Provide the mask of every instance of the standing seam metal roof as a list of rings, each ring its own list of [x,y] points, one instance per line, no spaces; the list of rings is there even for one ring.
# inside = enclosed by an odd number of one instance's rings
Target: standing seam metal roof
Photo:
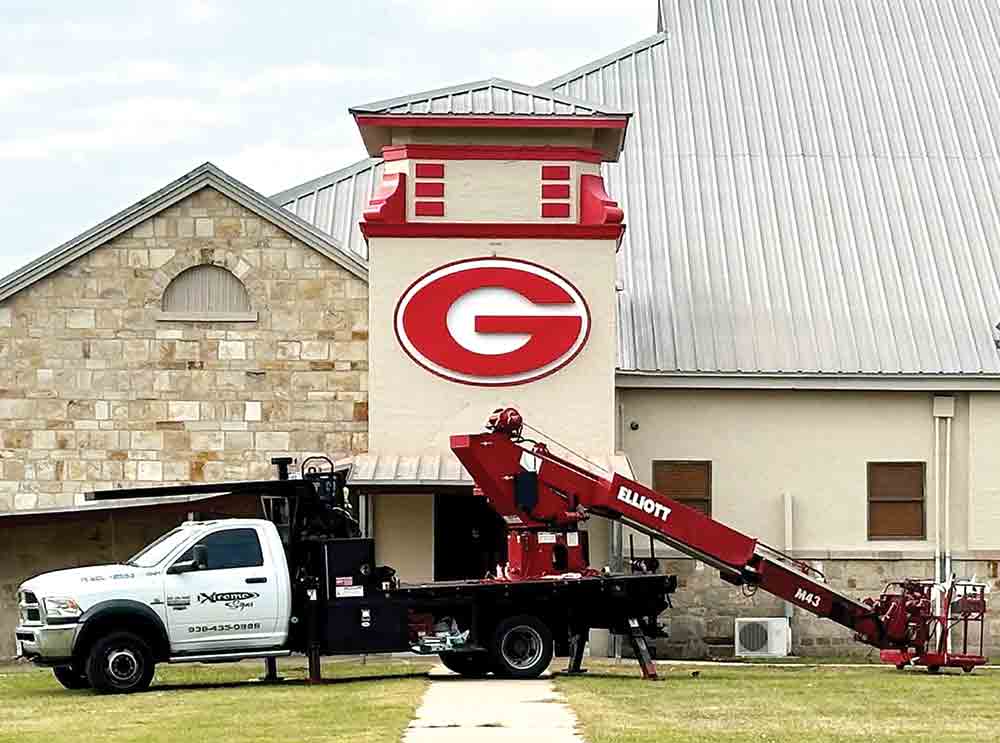
[[[630,112],[598,106],[593,102],[555,93],[552,89],[529,86],[497,78],[493,78],[385,100],[350,108],[351,114],[432,115],[519,115],[542,116],[577,116],[608,115],[627,116]]]
[[[619,370],[674,375],[997,375],[1000,371],[992,328],[1000,319],[1000,183],[997,151],[1000,120],[1000,5],[983,0],[797,1],[793,0],[661,0],[661,33],[547,83],[557,93],[634,111],[622,158],[603,166],[609,191],[624,207],[628,228],[619,257]],[[355,225],[372,186],[372,160],[361,169],[322,183],[348,211],[313,222],[361,256],[363,243]],[[309,193],[293,189],[277,202],[307,219]]]

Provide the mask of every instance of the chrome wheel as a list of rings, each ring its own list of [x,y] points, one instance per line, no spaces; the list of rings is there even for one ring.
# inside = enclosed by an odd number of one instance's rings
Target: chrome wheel
[[[524,671],[529,669],[539,662],[544,652],[544,643],[540,633],[534,628],[523,624],[512,628],[504,635],[501,645],[501,651],[506,662],[514,669]]]
[[[117,684],[128,685],[141,675],[142,669],[142,662],[130,648],[112,650],[107,656],[107,669],[109,677]]]

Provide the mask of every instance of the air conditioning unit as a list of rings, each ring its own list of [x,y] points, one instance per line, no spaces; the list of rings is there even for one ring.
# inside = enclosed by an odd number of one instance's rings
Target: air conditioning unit
[[[784,617],[779,618],[735,618],[735,654],[740,657],[785,657],[791,653],[791,634],[789,620]]]

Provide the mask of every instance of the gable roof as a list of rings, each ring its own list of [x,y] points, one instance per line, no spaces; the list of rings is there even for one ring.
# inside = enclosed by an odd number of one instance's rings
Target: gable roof
[[[363,260],[345,250],[328,234],[292,213],[279,208],[276,204],[212,164],[207,162],[178,179],[5,277],[0,278],[0,301],[4,300],[88,253],[134,226],[184,198],[207,186],[212,187],[256,214],[282,228],[294,237],[338,264],[359,278],[367,280],[367,268]]]
[[[624,208],[628,227],[619,256],[619,369],[631,373],[687,377],[818,376],[875,378],[998,376],[1000,366],[992,328],[1000,319],[1000,38],[1000,5],[971,3],[803,3],[790,0],[661,0],[660,16],[663,33],[547,83],[560,93],[632,107],[635,111],[622,159],[603,165],[609,190]]]
[[[420,116],[424,115],[441,116],[496,115],[529,116],[629,116],[630,112],[602,103],[597,103],[554,92],[554,90],[525,85],[498,78],[486,79],[384,100],[349,108],[351,114]]]

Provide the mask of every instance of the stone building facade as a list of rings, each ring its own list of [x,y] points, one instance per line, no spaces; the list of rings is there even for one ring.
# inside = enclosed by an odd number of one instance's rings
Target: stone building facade
[[[0,511],[74,504],[83,491],[174,482],[269,478],[271,456],[319,453],[341,457],[367,448],[367,284],[214,189],[205,188],[14,296],[0,308],[0,426],[2,430]],[[222,266],[245,285],[258,318],[255,323],[161,321],[161,298],[169,283],[186,269],[203,264]]]
[[[271,457],[321,454],[340,459],[368,448],[367,281],[261,214],[261,210],[208,184],[141,220],[119,234],[0,302],[0,657],[13,652],[14,593],[19,582],[43,570],[126,558],[133,550],[192,512],[217,513],[217,507],[133,508],[115,512],[58,514],[82,505],[84,492],[174,483],[272,478]],[[163,314],[162,295],[179,275],[202,265],[228,270],[245,288],[251,311],[236,322],[219,321],[219,313]],[[72,546],[52,550],[52,541]],[[219,187],[230,181],[220,172]]]

